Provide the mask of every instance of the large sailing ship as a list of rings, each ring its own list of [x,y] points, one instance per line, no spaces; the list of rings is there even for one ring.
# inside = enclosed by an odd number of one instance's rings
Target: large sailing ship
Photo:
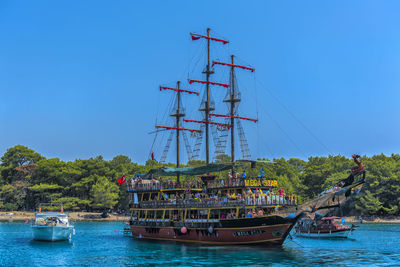
[[[210,29],[207,29],[207,35],[191,33],[191,40],[205,39],[207,47],[207,63],[204,72],[206,80],[188,79],[189,84],[200,84],[205,85],[204,99],[200,108],[203,115],[203,120],[184,120],[184,122],[201,124],[200,129],[184,128],[181,120],[185,115],[181,101],[181,93],[200,95],[198,92],[182,89],[178,80],[176,88],[160,86],[160,91],[168,90],[176,92],[176,104],[171,116],[175,117],[175,126],[156,125],[157,130],[172,131],[176,136],[176,168],[165,167],[160,169],[155,169],[144,175],[137,175],[127,183],[130,196],[131,215],[130,228],[133,237],[139,239],[171,241],[210,245],[282,245],[291,230],[302,215],[302,212],[293,213],[297,204],[296,196],[280,194],[276,195],[271,192],[278,186],[276,179],[267,179],[261,170],[259,177],[246,177],[245,173],[240,175],[235,172],[239,161],[235,161],[235,129],[239,131],[240,143],[243,144],[243,131],[240,120],[258,121],[255,119],[239,116],[237,106],[241,99],[235,84],[235,73],[236,69],[254,72],[254,68],[236,64],[233,54],[229,63],[210,60],[210,48],[212,42],[226,44],[228,41],[210,36]],[[205,136],[205,145],[206,165],[195,168],[180,168],[180,134],[185,138],[185,132],[195,133],[201,138]],[[210,163],[210,127],[219,127],[230,133],[231,157],[231,162],[225,163]],[[217,86],[227,88],[227,97],[224,101],[229,105],[229,112],[225,114],[218,114],[214,113],[215,108],[210,97],[210,86]],[[230,68],[230,83],[213,82],[210,78],[217,66]],[[227,179],[218,180],[211,173],[224,170],[233,170],[228,175]],[[196,177],[193,182],[182,184],[181,175]],[[225,123],[213,121],[212,118],[225,118]],[[176,181],[165,180],[164,176],[176,177]],[[193,151],[198,153],[199,147],[195,147]],[[246,148],[242,148],[242,153],[246,154]],[[168,141],[168,147],[172,138],[172,134]]]

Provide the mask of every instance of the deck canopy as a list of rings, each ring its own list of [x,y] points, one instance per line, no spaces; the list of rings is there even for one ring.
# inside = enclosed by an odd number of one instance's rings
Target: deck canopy
[[[147,176],[153,175],[166,176],[186,175],[199,175],[208,173],[213,172],[221,171],[230,169],[232,168],[232,164],[209,164],[204,166],[192,168],[193,167],[180,168],[164,167],[157,169],[150,170],[146,175]]]

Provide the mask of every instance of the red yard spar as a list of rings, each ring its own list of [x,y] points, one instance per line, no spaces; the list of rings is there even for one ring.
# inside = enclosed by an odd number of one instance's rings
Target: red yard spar
[[[177,86],[176,88],[172,88],[163,86],[160,86],[160,91],[165,90],[170,90],[176,92],[177,96],[177,107],[176,111],[172,114],[169,116],[176,117],[176,125],[174,126],[164,126],[158,125],[154,126],[158,129],[175,130],[176,130],[177,160],[177,168],[179,168],[180,164],[180,131],[188,131],[192,133],[195,132],[200,133],[203,131],[196,129],[192,129],[180,127],[180,118],[185,116],[185,115],[181,109],[181,93],[183,93],[194,94],[198,96],[199,94],[198,92],[180,89],[180,81],[177,82]],[[166,156],[168,149],[164,151],[161,161],[166,158]],[[167,142],[168,142],[167,148],[168,147],[169,149],[170,140],[171,142],[173,133],[171,133],[170,137]],[[177,180],[179,184],[179,175],[177,175]]]
[[[255,122],[259,121],[256,119],[249,118],[237,116],[228,115],[216,114],[209,114],[210,119],[212,116],[219,117],[226,117],[236,119],[240,119],[247,120]]]
[[[208,84],[212,85],[221,86],[227,88],[229,87],[229,84],[217,83],[218,82],[204,81],[198,80],[188,79],[189,84],[196,83]]]
[[[256,69],[244,66],[232,64],[220,62],[214,61],[213,60],[212,67],[214,67],[214,65],[222,65],[226,66],[235,67],[247,70],[250,70],[252,72],[256,71],[254,70]]]
[[[155,127],[159,129],[160,128],[166,129],[169,130],[180,130],[178,131],[182,130],[185,131],[196,132],[201,133],[202,131],[198,129],[196,129],[182,128],[167,126],[162,126],[156,125]]]
[[[193,41],[198,40],[201,38],[203,38],[209,40],[220,42],[222,42],[225,46],[225,44],[229,43],[229,41],[216,38],[208,36],[200,35],[201,34],[190,33],[191,37]]]
[[[197,92],[185,90],[173,88],[168,87],[160,86],[160,91],[165,90],[171,90],[177,92],[183,92],[191,94],[197,94],[195,95],[199,96],[199,93]]]
[[[222,126],[227,128],[229,130],[231,126],[229,124],[221,123],[213,122],[207,121],[209,122],[204,121],[190,120],[183,120],[186,122],[201,123],[212,125]]]

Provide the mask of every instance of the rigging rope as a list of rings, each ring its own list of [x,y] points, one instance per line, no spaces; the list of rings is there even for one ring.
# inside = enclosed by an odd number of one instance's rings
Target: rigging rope
[[[296,121],[320,144],[329,154],[333,154],[330,150],[323,142],[319,140],[316,135],[297,118],[278,98],[278,97],[273,94],[271,90],[269,90],[266,86],[265,87],[261,81],[257,80],[264,89],[276,100],[278,104],[282,106],[285,111]]]
[[[253,75],[254,79],[255,98],[256,102],[256,116],[257,120],[259,120],[258,103],[258,99],[256,83],[256,76],[255,72]],[[257,123],[257,155],[259,155],[260,143],[260,138],[259,123]]]
[[[290,136],[279,124],[266,110],[265,113],[275,124],[284,134],[288,139],[295,147],[303,156],[303,157],[307,158],[306,154],[302,151],[296,143]]]
[[[300,153],[306,158],[308,157],[305,154],[296,143],[290,136],[280,125],[268,112],[266,108],[263,107],[265,106],[261,106],[259,107],[264,108],[264,112],[277,127],[286,137]],[[248,95],[254,98],[255,96],[250,94]]]

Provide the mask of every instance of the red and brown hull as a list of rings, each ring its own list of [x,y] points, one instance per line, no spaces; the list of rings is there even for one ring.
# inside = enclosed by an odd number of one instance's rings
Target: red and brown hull
[[[286,220],[276,224],[266,225],[251,226],[229,227],[217,227],[212,229],[211,234],[208,229],[200,228],[187,228],[187,232],[185,234],[181,233],[181,228],[169,227],[162,227],[154,228],[143,226],[130,225],[133,238],[148,240],[168,241],[189,243],[201,245],[282,245],[298,218],[294,218],[290,220]],[[243,225],[244,223],[249,225],[254,224],[254,220],[249,219],[246,221],[241,221],[240,223],[236,223],[233,219],[230,224],[232,225],[236,224]]]

